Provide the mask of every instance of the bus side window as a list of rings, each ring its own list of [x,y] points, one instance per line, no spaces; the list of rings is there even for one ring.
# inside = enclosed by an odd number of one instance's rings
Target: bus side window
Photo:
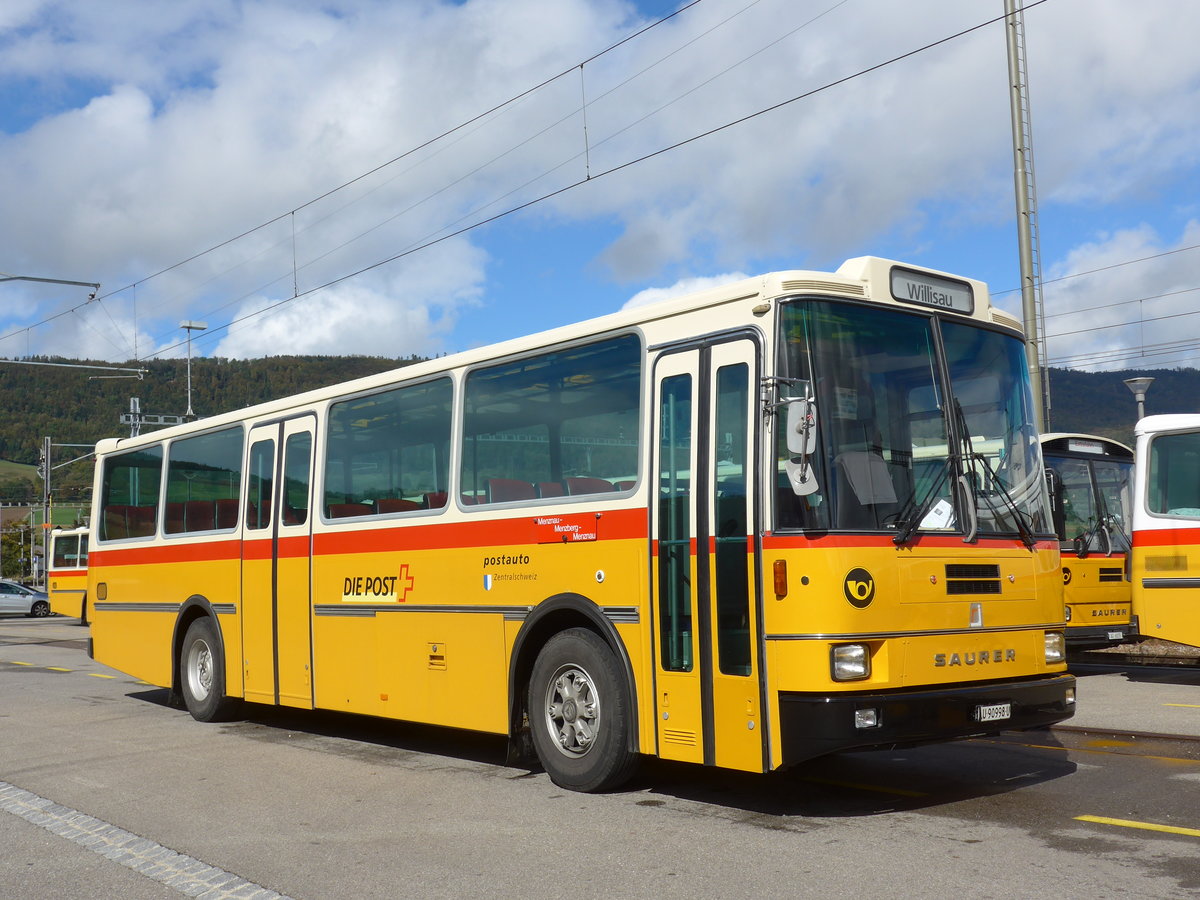
[[[409,513],[441,508],[446,505],[453,389],[449,379],[443,378],[430,382],[405,386],[332,403],[328,419],[323,484],[323,515],[328,519]]]
[[[460,472],[462,495],[478,504],[614,494],[636,484],[639,464],[641,341],[635,335],[623,335],[586,345],[566,348],[474,370],[468,374],[464,390],[464,430]]]
[[[236,525],[237,509],[241,488],[241,471],[244,433],[240,426],[171,442],[168,453],[164,529],[165,534],[202,532],[232,528]],[[222,524],[217,521],[217,503],[226,504],[226,511]],[[230,502],[233,506],[231,522],[228,511]]]
[[[160,444],[108,457],[104,460],[101,488],[100,506],[101,540],[116,540],[132,537],[143,537],[153,535],[155,528],[159,489],[162,477],[163,449]]]

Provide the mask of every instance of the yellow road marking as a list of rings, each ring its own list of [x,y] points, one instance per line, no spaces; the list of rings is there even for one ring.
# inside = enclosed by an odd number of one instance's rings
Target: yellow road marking
[[[25,662],[17,661],[12,661],[11,664],[15,665],[32,667],[35,664]]]
[[[115,676],[103,673],[86,673],[91,677],[103,678],[110,679],[114,679],[118,676]]]
[[[805,777],[803,781],[827,786],[842,787],[858,790],[883,793],[916,798],[928,796],[925,792],[917,791],[836,780],[817,777]]]
[[[67,668],[61,667],[49,666],[45,668],[49,669],[48,670],[64,672],[70,672],[75,670]]]
[[[1162,705],[1169,707],[1190,708],[1200,708],[1200,704],[1193,704],[1171,703],[1167,703]]]
[[[1200,829],[1187,828],[1113,818],[1085,815],[1074,817],[1080,821],[1124,827],[1161,832],[1183,835],[1187,836],[1200,837]]]

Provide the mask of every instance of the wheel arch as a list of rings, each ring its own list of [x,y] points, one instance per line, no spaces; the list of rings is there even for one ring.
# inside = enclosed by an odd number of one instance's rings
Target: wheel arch
[[[623,674],[625,698],[631,721],[637,723],[637,690],[632,663],[624,643],[612,622],[595,602],[581,594],[569,592],[551,596],[535,607],[526,618],[515,640],[509,664],[508,696],[509,710],[509,759],[532,757],[532,747],[528,744],[527,721],[527,702],[528,686],[535,660],[543,647],[554,635],[571,628],[585,628],[594,633],[610,647]],[[628,751],[640,753],[638,727],[629,728]]]

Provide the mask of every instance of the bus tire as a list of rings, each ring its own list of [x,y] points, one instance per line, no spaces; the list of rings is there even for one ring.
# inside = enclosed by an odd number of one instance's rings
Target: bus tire
[[[187,629],[180,655],[179,683],[186,707],[195,720],[206,722],[222,721],[231,717],[237,702],[225,696],[225,680],[223,650],[213,620],[207,616],[194,620]]]
[[[85,597],[81,604],[81,608],[80,619],[78,624],[82,626],[89,625],[87,609],[87,601]]]
[[[528,706],[534,748],[543,767],[554,783],[566,789],[584,792],[609,790],[625,782],[633,773],[637,755],[629,750],[632,717],[628,704],[628,693],[615,655],[603,640],[588,629],[574,628],[556,634],[544,645],[534,664],[529,685]]]

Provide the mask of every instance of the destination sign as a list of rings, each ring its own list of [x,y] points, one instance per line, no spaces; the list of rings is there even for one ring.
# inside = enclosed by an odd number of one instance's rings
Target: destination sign
[[[894,266],[891,271],[891,294],[897,301],[943,309],[971,315],[975,307],[971,284]]]

